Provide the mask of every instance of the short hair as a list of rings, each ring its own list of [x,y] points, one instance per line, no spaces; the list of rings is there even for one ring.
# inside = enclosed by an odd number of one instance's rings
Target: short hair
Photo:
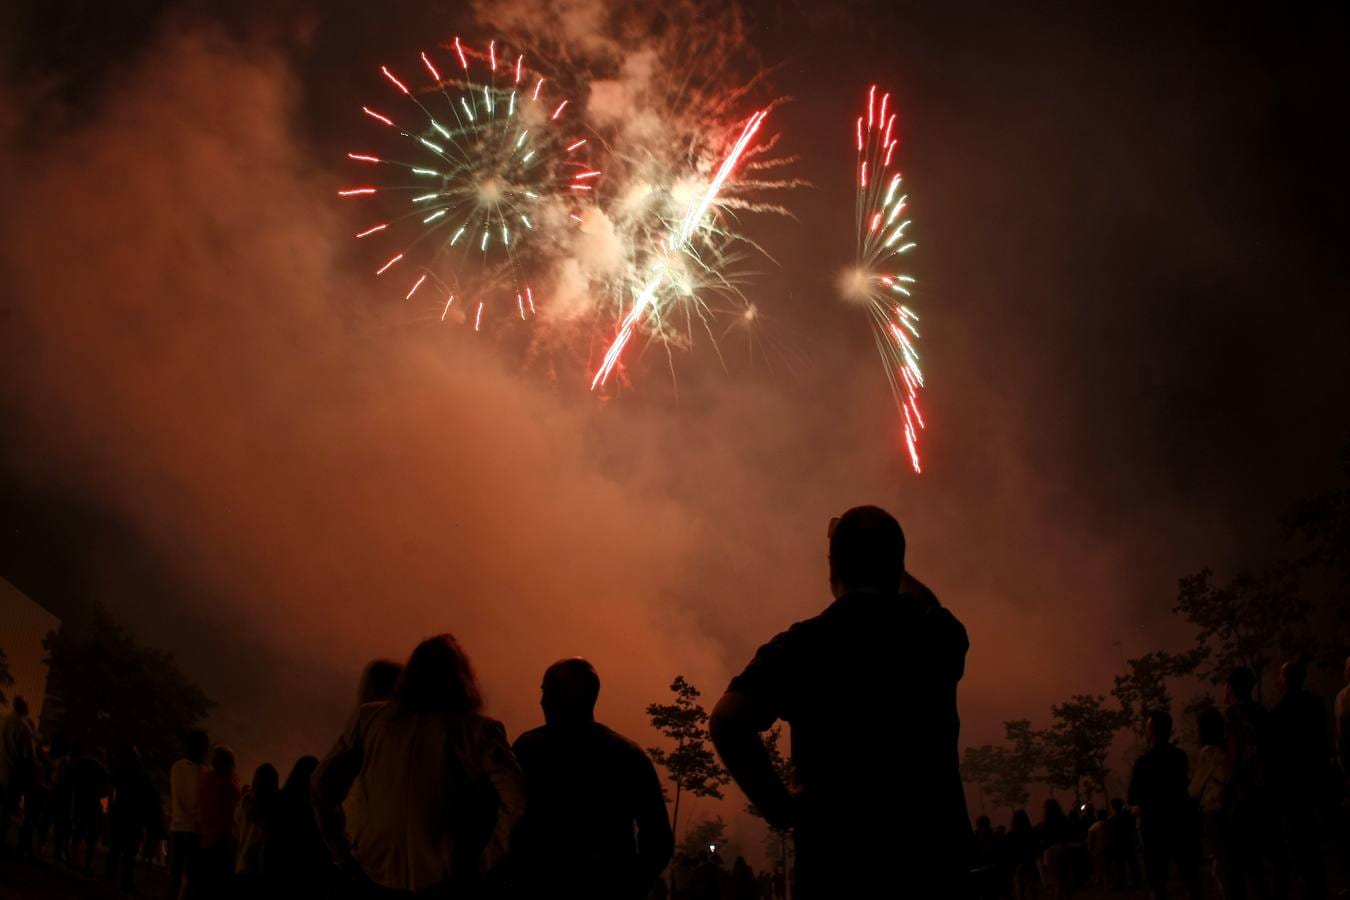
[[[358,702],[362,704],[385,701],[392,697],[399,677],[403,670],[403,665],[396,661],[385,659],[377,659],[370,662],[363,671],[358,690]]]
[[[576,689],[577,695],[576,699],[593,708],[598,699],[601,683],[597,672],[592,664],[584,658],[576,657],[557,661],[546,670],[544,676],[545,685],[552,680],[562,679],[562,683]]]
[[[889,513],[876,506],[859,506],[849,510],[832,523],[829,545],[830,581],[841,586],[869,586],[889,590],[897,590],[904,573],[905,537],[899,522]]]
[[[1300,660],[1291,660],[1282,666],[1282,674],[1286,688],[1291,692],[1302,690],[1306,682],[1306,667]]]
[[[1223,745],[1225,738],[1225,723],[1223,715],[1217,708],[1211,707],[1201,712],[1198,717],[1198,729],[1201,746],[1218,746]]]
[[[185,755],[191,762],[200,763],[204,761],[210,746],[207,732],[199,728],[188,732],[185,742]]]
[[[1227,681],[1229,687],[1236,696],[1243,698],[1249,698],[1256,685],[1256,679],[1254,671],[1249,666],[1238,666],[1230,674]]]
[[[1154,736],[1164,742],[1170,741],[1173,731],[1173,720],[1171,714],[1165,710],[1153,710],[1147,714],[1147,721],[1152,728]]]
[[[479,712],[482,707],[482,698],[472,666],[465,652],[453,635],[446,633],[424,640],[414,649],[397,682],[393,699],[399,713],[439,713],[462,714]]]
[[[16,695],[13,699],[12,704],[13,712],[19,716],[27,716],[29,712],[29,706],[25,697]]]

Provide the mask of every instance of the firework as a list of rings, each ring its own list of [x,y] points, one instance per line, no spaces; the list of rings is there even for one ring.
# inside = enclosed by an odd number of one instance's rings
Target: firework
[[[617,335],[607,351],[592,380],[591,389],[605,383],[629,341],[637,324],[654,307],[658,290],[672,268],[672,258],[687,252],[691,239],[700,226],[736,165],[745,153],[767,114],[767,109],[755,113],[744,126],[740,136],[727,155],[713,178],[703,191],[687,208],[678,228],[662,242],[660,259],[653,267],[644,287],[637,297],[631,309],[621,322]]]
[[[379,73],[398,106],[361,106],[361,112],[379,128],[376,146],[346,154],[351,163],[375,170],[373,182],[340,189],[339,196],[376,201],[381,217],[358,230],[355,238],[384,243],[375,275],[400,280],[399,295],[406,301],[429,300],[443,321],[456,295],[463,297],[458,308],[472,311],[475,331],[482,326],[485,312],[524,319],[536,313],[532,279],[559,245],[557,230],[572,222],[583,199],[591,194],[602,172],[588,163],[589,142],[569,123],[568,99],[552,96],[544,78],[529,70],[523,55],[508,55],[492,40],[485,53],[473,50],[455,37],[445,60],[423,51],[411,75],[382,65]]]
[[[878,94],[875,84],[869,89],[865,115],[860,115],[853,124],[850,135],[858,156],[854,176],[857,185],[856,198],[857,255],[855,266],[845,272],[840,285],[846,298],[865,306],[903,426],[905,442],[914,472],[922,472],[918,437],[925,427],[918,400],[925,383],[916,346],[919,340],[919,319],[909,304],[915,288],[915,279],[904,267],[904,258],[917,245],[909,238],[908,200],[894,159],[899,140],[895,130],[896,117],[889,94]]]

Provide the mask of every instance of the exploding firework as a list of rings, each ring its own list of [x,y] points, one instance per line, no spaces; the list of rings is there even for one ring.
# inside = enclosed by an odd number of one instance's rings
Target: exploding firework
[[[419,84],[383,65],[379,71],[400,107],[362,106],[361,112],[381,130],[380,142],[389,152],[366,150],[346,154],[353,164],[373,167],[379,178],[338,191],[341,197],[371,198],[379,202],[381,217],[361,227],[356,239],[384,242],[375,276],[400,279],[398,293],[405,301],[428,300],[442,322],[456,303],[478,331],[487,316],[533,317],[539,297],[530,281],[559,243],[558,232],[581,221],[580,208],[603,174],[588,163],[590,142],[569,124],[569,100],[551,95],[545,78],[528,69],[523,55],[506,55],[491,41],[485,53],[472,50],[456,37],[442,61],[423,51],[418,65]]]
[[[918,403],[924,380],[916,347],[919,338],[918,317],[908,304],[915,287],[915,278],[903,268],[903,257],[916,246],[907,234],[911,222],[906,216],[907,196],[903,191],[901,174],[894,167],[898,138],[894,130],[896,117],[889,93],[878,96],[875,84],[868,91],[866,114],[858,116],[851,135],[857,151],[856,194],[857,257],[855,265],[842,274],[840,287],[845,297],[864,306],[868,311],[876,343],[903,425],[905,442],[914,472],[921,472],[919,433],[926,427]]]
[[[677,227],[661,241],[659,257],[631,308],[621,321],[617,335],[607,350],[591,384],[592,389],[606,382],[630,340],[639,322],[654,314],[659,289],[676,269],[676,261],[681,254],[689,255],[691,240],[701,226],[731,173],[746,152],[769,111],[761,110],[753,115],[745,124],[739,137],[706,187],[687,207]]]

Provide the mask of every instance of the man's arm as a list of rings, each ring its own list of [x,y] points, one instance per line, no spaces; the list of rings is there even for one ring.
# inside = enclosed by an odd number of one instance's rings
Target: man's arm
[[[783,828],[792,826],[792,795],[774,771],[769,755],[760,736],[760,719],[749,697],[730,688],[716,704],[709,723],[710,736],[726,768],[748,799],[771,826]]]
[[[650,759],[639,750],[637,791],[635,817],[638,843],[637,876],[640,896],[646,896],[672,858],[674,850],[674,839],[659,778]]]

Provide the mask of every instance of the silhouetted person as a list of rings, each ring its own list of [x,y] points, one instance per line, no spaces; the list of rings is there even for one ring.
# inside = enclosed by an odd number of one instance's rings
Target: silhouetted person
[[[1270,715],[1271,764],[1269,776],[1282,825],[1304,882],[1304,897],[1319,900],[1327,895],[1327,881],[1319,827],[1325,808],[1331,780],[1327,711],[1321,699],[1305,689],[1306,670],[1302,663],[1290,661],[1281,668],[1280,679],[1285,694]]]
[[[323,895],[326,888],[332,885],[337,875],[326,843],[321,835],[311,798],[311,785],[320,760],[314,755],[300,757],[293,766],[280,792],[276,827],[268,846],[264,863],[267,876],[280,897],[300,896],[306,893]]]
[[[184,875],[191,876],[191,868],[199,843],[199,792],[201,777],[206,770],[205,761],[210,739],[205,731],[195,730],[188,733],[185,744],[185,756],[174,763],[170,770],[169,859],[170,877],[168,894],[169,900],[176,900],[180,895]]]
[[[16,695],[12,700],[10,713],[0,720],[0,853],[4,852],[9,822],[18,812],[23,798],[30,789],[36,773],[36,741],[32,726],[28,718],[29,708],[25,698]],[[17,844],[22,850],[24,841],[21,837]]]
[[[387,701],[393,698],[398,679],[403,670],[403,664],[392,660],[378,659],[370,662],[363,671],[358,688],[358,705]]]
[[[1137,824],[1133,813],[1126,805],[1121,797],[1111,799],[1112,812],[1110,821],[1113,833],[1112,842],[1113,853],[1111,861],[1112,880],[1115,885],[1136,887],[1143,881],[1139,862]]]
[[[121,889],[128,893],[134,892],[134,872],[136,859],[143,842],[156,834],[161,827],[159,797],[149,775],[142,764],[139,751],[133,747],[124,754],[111,775],[111,796],[108,814],[108,849],[106,875],[108,882],[116,881],[119,869],[121,873]]]
[[[255,893],[260,889],[264,891],[272,887],[265,877],[264,867],[270,844],[278,826],[281,794],[279,772],[269,762],[257,767],[250,783],[248,793],[241,797],[235,818],[235,829],[238,839],[234,867],[235,876],[242,881],[250,883]]]
[[[659,778],[649,757],[639,746],[594,720],[594,710],[600,689],[600,679],[589,661],[569,658],[550,665],[542,680],[541,702],[546,724],[520,736],[513,746],[528,786],[522,867],[528,896],[637,900],[645,898],[672,857],[674,842]]]
[[[193,897],[217,898],[225,894],[234,871],[235,847],[233,831],[234,814],[241,795],[237,777],[235,755],[229,747],[217,746],[211,752],[209,768],[202,774],[198,793],[199,809],[198,829],[199,847],[189,883]]]
[[[1156,900],[1165,898],[1170,863],[1175,865],[1190,896],[1196,900],[1202,895],[1197,866],[1196,825],[1188,792],[1188,762],[1185,752],[1171,743],[1173,725],[1171,715],[1163,710],[1148,714],[1146,735],[1148,750],[1135,761],[1129,787],[1129,802],[1138,809],[1140,839],[1143,853],[1145,875],[1151,895]]]
[[[898,521],[880,508],[865,506],[851,509],[831,525],[829,544],[830,585],[836,599],[821,615],[796,624],[761,647],[744,672],[733,680],[711,716],[711,734],[722,760],[748,798],[772,825],[795,828],[798,896],[804,900],[894,893],[897,871],[914,897],[957,894],[971,831],[958,765],[959,721],[956,698],[968,643],[964,627],[927,588],[904,572],[905,539]],[[792,756],[800,792],[793,795],[775,774],[759,734],[781,719],[791,724]]]
[[[1264,863],[1270,860],[1275,876],[1275,895],[1281,897],[1286,895],[1283,852],[1278,847],[1279,838],[1274,805],[1267,780],[1267,760],[1270,751],[1268,718],[1265,708],[1252,697],[1256,684],[1256,675],[1250,667],[1242,666],[1234,669],[1226,683],[1225,734],[1232,773],[1229,824],[1235,869],[1232,887],[1237,897],[1245,896],[1247,883],[1254,881],[1258,898],[1271,897],[1271,889]]]
[[[1040,881],[1048,900],[1062,900],[1071,892],[1072,880],[1071,861],[1069,853],[1070,845],[1076,840],[1075,827],[1057,800],[1050,798],[1044,802],[1042,820],[1037,827],[1040,851],[1039,864]]]
[[[383,889],[417,892],[432,889],[449,893],[474,891],[482,873],[490,872],[505,854],[511,833],[524,811],[523,779],[500,723],[481,714],[481,695],[467,656],[452,636],[446,634],[423,641],[413,652],[401,676],[392,702],[362,705],[317,770],[311,786],[321,831],[340,869],[354,879],[368,879]],[[355,783],[363,795],[361,832],[348,838],[341,803]]]
[[[1040,849],[1039,838],[1026,811],[1018,808],[1013,814],[1009,831],[1007,848],[1014,900],[1033,900],[1039,895],[1040,883],[1039,869]]]
[[[391,700],[403,667],[401,663],[385,659],[376,659],[367,664],[361,675],[358,687],[357,698],[358,707],[365,704],[386,702]],[[343,805],[343,809],[348,835],[355,835],[361,832],[364,813],[361,803],[363,792],[357,788],[349,791]]]
[[[69,775],[71,780],[72,836],[71,865],[79,866],[79,849],[83,844],[85,852],[82,868],[86,874],[92,874],[92,864],[95,847],[102,829],[103,819],[103,800],[108,794],[108,773],[104,755],[101,750],[87,750],[78,754],[71,764]]]
[[[1212,875],[1223,897],[1232,900],[1235,889],[1229,886],[1234,881],[1229,824],[1229,797],[1232,780],[1232,769],[1228,756],[1223,714],[1216,708],[1208,708],[1198,716],[1198,730],[1201,747],[1191,771],[1189,794],[1198,804],[1201,817],[1202,848],[1212,861]]]

